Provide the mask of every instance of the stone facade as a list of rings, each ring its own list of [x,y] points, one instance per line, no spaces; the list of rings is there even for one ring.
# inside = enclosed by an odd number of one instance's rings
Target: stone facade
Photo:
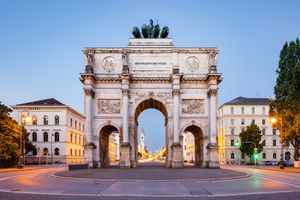
[[[85,138],[84,134],[85,124],[85,117],[81,114],[70,107],[65,105],[54,99],[46,99],[12,106],[13,110],[13,118],[18,122],[27,115],[33,120],[30,122],[23,122],[24,126],[29,133],[29,139],[38,150],[34,152],[29,152],[26,156],[26,162],[29,163],[70,163],[84,163],[84,146]]]
[[[86,128],[85,132],[88,145],[86,149],[86,161],[96,167],[104,167],[108,164],[105,157],[107,138],[112,131],[119,131],[121,147],[120,167],[137,167],[138,148],[137,137],[138,126],[137,119],[142,110],[153,108],[161,111],[165,118],[165,145],[167,149],[166,167],[182,167],[183,163],[182,134],[188,130],[197,135],[196,150],[196,161],[198,166],[215,168],[219,167],[217,147],[217,131],[218,85],[221,80],[221,75],[216,71],[218,50],[214,48],[178,48],[174,47],[172,39],[130,39],[128,47],[120,48],[87,48],[83,50],[85,57],[85,70],[81,75],[81,81],[84,85],[85,101]]]
[[[240,143],[240,139],[239,135],[241,131],[245,130],[251,123],[255,123],[262,130],[262,142],[265,141],[264,144],[263,151],[259,154],[258,163],[263,164],[267,161],[271,161],[275,163],[280,160],[281,154],[280,132],[272,127],[269,115],[269,107],[270,99],[266,98],[251,98],[239,97],[226,103],[219,108],[219,128],[218,132],[219,154],[219,159],[221,164],[242,164],[251,161],[247,156],[243,157],[236,143]],[[293,149],[292,145],[283,147],[283,160],[289,160],[293,158]]]

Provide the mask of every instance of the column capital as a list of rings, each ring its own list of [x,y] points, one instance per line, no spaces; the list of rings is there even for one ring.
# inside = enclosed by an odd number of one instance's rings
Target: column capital
[[[212,96],[216,96],[218,92],[218,89],[209,89],[207,93],[207,94],[209,97]]]
[[[93,91],[95,90],[91,89],[84,88],[84,92],[86,96],[90,96],[94,97],[95,92]]]
[[[130,89],[122,89],[122,94],[126,96],[129,96],[130,91],[128,90]]]
[[[180,94],[180,89],[173,89],[172,94],[174,96],[179,96]]]

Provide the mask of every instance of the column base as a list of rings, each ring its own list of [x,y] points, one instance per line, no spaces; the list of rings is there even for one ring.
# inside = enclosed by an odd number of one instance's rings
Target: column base
[[[130,155],[131,151],[131,147],[129,143],[123,143],[120,148],[121,155],[120,158],[120,162],[119,164],[121,168],[130,168],[131,166]]]
[[[207,146],[208,151],[208,155],[209,159],[210,160],[206,161],[206,167],[208,168],[219,169],[220,167],[218,156],[218,145],[215,143],[209,143]]]
[[[87,163],[89,167],[90,168],[94,167],[93,158],[93,152],[94,146],[92,145],[85,145],[84,148],[84,157],[85,163]]]
[[[182,155],[183,157],[182,147],[180,143],[173,143],[171,147],[173,152],[172,167],[173,168],[183,168],[183,160]]]

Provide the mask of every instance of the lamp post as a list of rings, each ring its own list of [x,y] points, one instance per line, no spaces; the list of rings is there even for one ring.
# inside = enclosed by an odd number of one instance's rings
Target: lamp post
[[[27,112],[27,115],[24,120],[25,122],[25,126],[26,124],[26,122],[31,122],[32,120],[33,119],[29,116],[29,112],[27,111],[22,111],[20,112],[19,121],[19,125],[21,133],[20,140],[19,150],[20,152],[18,163],[18,168],[23,168],[25,165],[25,155],[26,151],[25,144],[25,137],[23,140],[24,134],[23,136],[22,122],[23,118],[22,117],[22,113]]]
[[[281,144],[281,149],[280,162],[279,167],[280,165],[280,169],[284,169],[283,158],[283,144]],[[279,120],[280,122],[280,134],[282,134],[282,117],[278,118],[281,120]],[[271,122],[272,124],[276,124],[278,120],[274,117],[272,119],[271,117]]]

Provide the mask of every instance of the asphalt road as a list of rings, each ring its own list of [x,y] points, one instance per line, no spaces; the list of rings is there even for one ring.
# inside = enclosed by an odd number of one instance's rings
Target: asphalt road
[[[274,200],[279,199],[300,199],[300,173],[293,173],[263,170],[254,168],[240,167],[226,167],[226,169],[249,173],[251,176],[247,178],[227,180],[211,181],[195,181],[191,180],[177,181],[172,180],[163,182],[142,180],[144,181],[90,181],[88,180],[84,181],[60,179],[55,178],[51,175],[57,172],[66,170],[66,167],[49,167],[49,168],[26,171],[0,173],[0,199],[20,199],[24,200],[29,199],[115,199],[205,199],[270,199]]]

